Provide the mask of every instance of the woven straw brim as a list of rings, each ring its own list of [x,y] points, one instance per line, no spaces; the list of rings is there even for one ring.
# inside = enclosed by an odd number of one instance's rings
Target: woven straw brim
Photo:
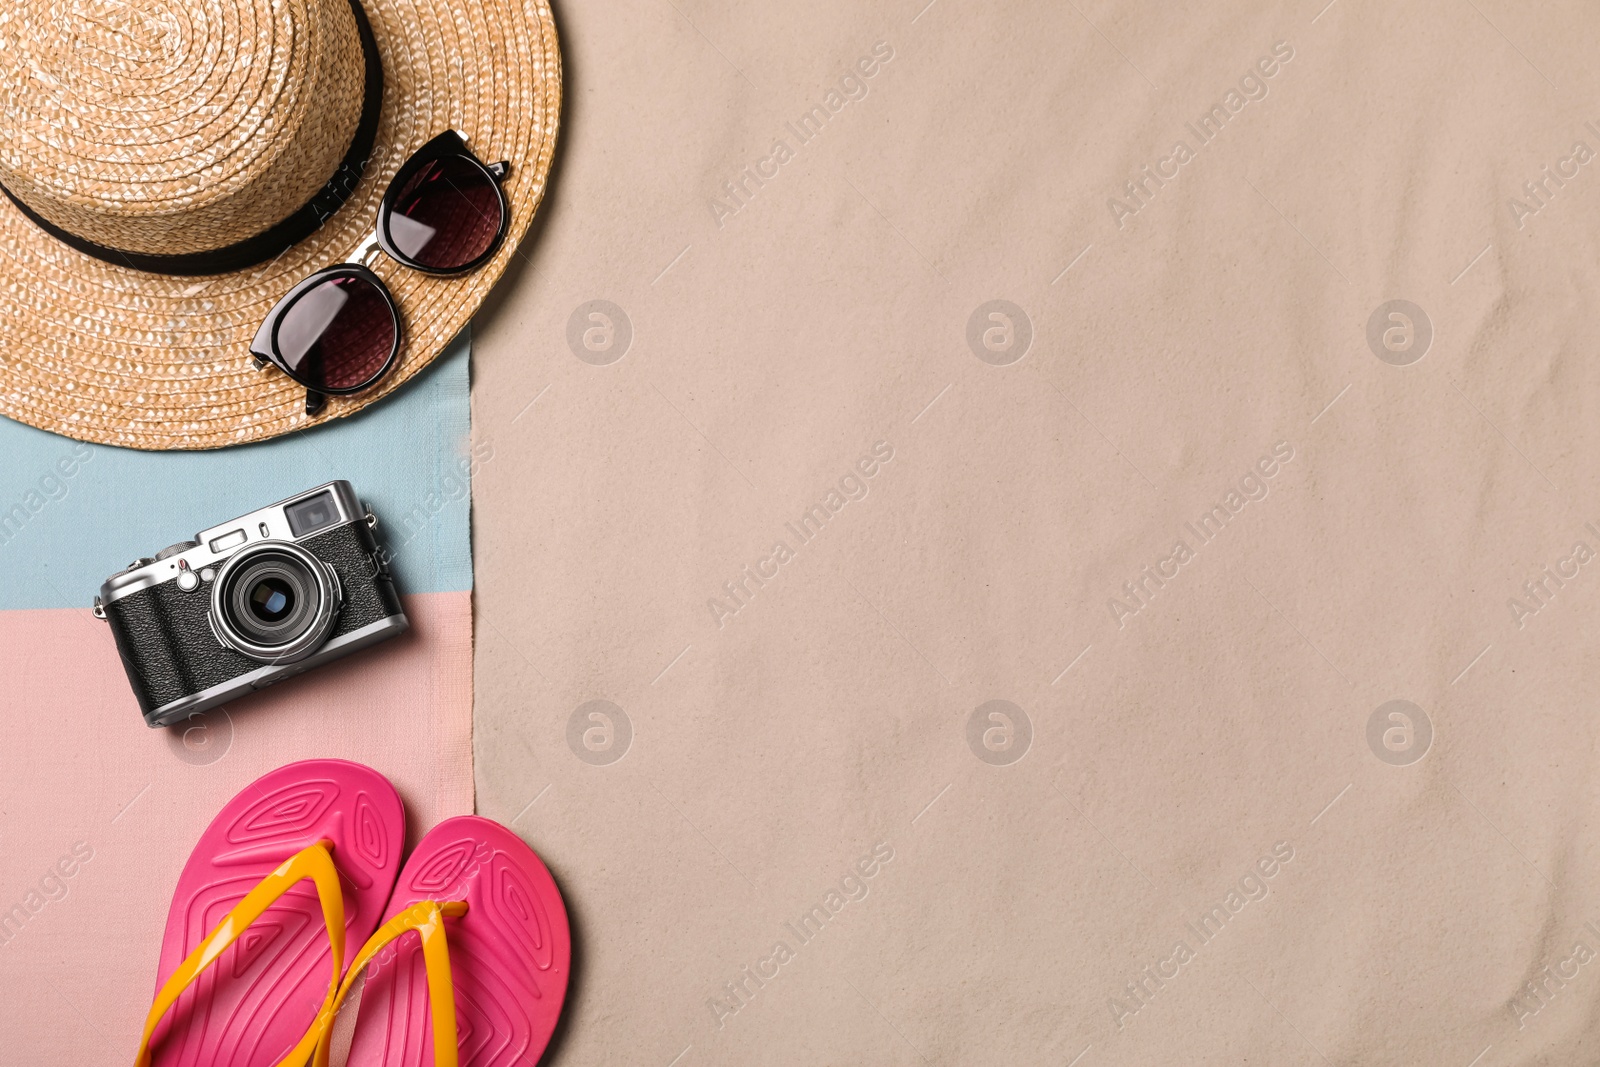
[[[384,98],[374,158],[357,192],[323,228],[272,262],[242,272],[211,277],[171,277],[129,270],[77,253],[50,237],[0,197],[0,249],[5,277],[0,296],[0,414],[78,440],[143,449],[206,449],[266,439],[351,414],[404,384],[441,352],[464,327],[514,255],[542,198],[558,131],[562,76],[556,31],[548,0],[362,0],[385,68]],[[379,203],[395,171],[413,151],[447,128],[464,132],[473,150],[486,161],[507,160],[513,165],[505,189],[513,213],[507,241],[488,265],[455,279],[425,276],[380,256],[374,267],[400,304],[405,339],[397,366],[377,387],[352,397],[333,397],[315,419],[305,415],[305,390],[274,369],[256,370],[247,347],[273,305],[301,278],[353,256],[375,225]]]

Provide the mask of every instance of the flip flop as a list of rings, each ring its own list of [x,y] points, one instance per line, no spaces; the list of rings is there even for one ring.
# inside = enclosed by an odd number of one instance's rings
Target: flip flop
[[[343,760],[310,760],[279,767],[243,790],[216,816],[194,849],[175,890],[159,962],[156,998],[148,1017],[135,1067],[299,1067],[310,1058],[321,1031],[314,1027],[338,994],[348,943],[361,944],[373,933],[397,878],[404,841],[404,808],[392,784],[373,769]]]
[[[364,970],[366,977],[347,1067],[532,1067],[543,1053],[560,1016],[569,976],[571,941],[565,906],[553,878],[535,853],[515,833],[488,819],[467,815],[446,820],[424,836],[401,873],[383,925],[356,957],[333,1005],[335,1012]],[[326,1067],[332,1032],[332,1012],[326,1015],[314,1065]]]

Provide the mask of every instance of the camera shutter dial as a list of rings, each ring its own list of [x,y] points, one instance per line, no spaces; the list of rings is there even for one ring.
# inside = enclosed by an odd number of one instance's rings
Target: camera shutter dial
[[[175,543],[159,551],[154,557],[155,561],[165,560],[197,547],[198,542],[185,540]]]

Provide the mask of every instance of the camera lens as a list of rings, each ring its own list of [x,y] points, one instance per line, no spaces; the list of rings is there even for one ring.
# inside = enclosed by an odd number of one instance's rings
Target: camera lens
[[[232,621],[253,643],[269,647],[289,644],[302,635],[314,620],[317,597],[315,577],[301,561],[285,554],[266,553],[249,562],[229,583],[226,602]]]
[[[265,624],[275,624],[282,621],[293,609],[297,598],[296,590],[291,584],[278,577],[269,577],[258,582],[249,594],[250,607],[255,617]]]
[[[213,617],[220,637],[246,655],[266,661],[284,662],[298,658],[321,644],[331,630],[338,607],[338,587],[325,565],[297,545],[261,543],[243,551],[229,561],[214,590]]]

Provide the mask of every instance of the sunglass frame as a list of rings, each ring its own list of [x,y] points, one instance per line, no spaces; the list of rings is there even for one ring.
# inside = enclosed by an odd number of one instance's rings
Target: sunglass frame
[[[250,353],[258,368],[275,367],[307,390],[306,413],[313,416],[321,411],[330,395],[351,395],[369,389],[389,374],[398,360],[404,332],[404,319],[397,300],[379,277],[362,262],[350,261],[322,268],[293,286],[273,307],[250,343]],[[373,236],[357,256],[364,260],[374,246],[402,266],[433,276],[458,276],[480,268],[497,254],[504,243],[510,226],[510,206],[503,187],[510,168],[506,162],[487,164],[469,148],[462,134],[448,129],[419,148],[397,171],[382,199]],[[304,295],[334,277],[354,277],[372,285],[387,304],[394,321],[394,341],[387,359],[375,373],[358,385],[334,389],[311,382],[291,368],[278,345],[278,332],[287,313]],[[430,163],[447,158],[460,158],[481,171],[497,194],[501,205],[498,231],[484,253],[468,263],[447,269],[425,266],[398,250],[388,230],[398,196],[418,170]]]

